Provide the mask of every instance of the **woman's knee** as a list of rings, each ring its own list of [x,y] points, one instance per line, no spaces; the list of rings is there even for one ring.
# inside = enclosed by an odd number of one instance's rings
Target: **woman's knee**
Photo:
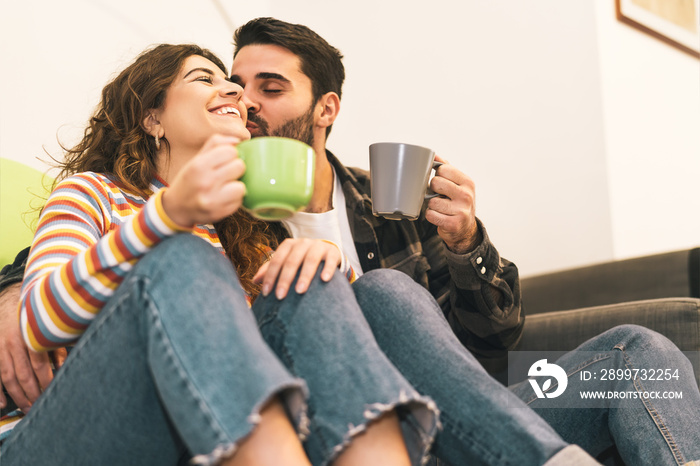
[[[317,269],[306,291],[302,293],[296,292],[296,286],[299,275],[299,271],[290,286],[286,296],[282,299],[278,299],[273,292],[266,296],[260,294],[253,303],[253,310],[260,326],[266,326],[278,321],[288,321],[294,319],[298,314],[305,319],[309,318],[313,320],[322,321],[328,320],[336,321],[347,313],[354,300],[347,278],[337,271],[329,281],[324,281],[320,277],[324,264],[323,261]]]
[[[139,264],[147,264],[154,263],[158,264],[169,263],[176,263],[185,264],[201,258],[205,258],[211,253],[217,253],[217,250],[204,240],[192,234],[181,233],[167,238],[158,243],[142,257]]]
[[[142,257],[120,286],[126,294],[135,286],[144,291],[143,297],[158,303],[163,311],[171,309],[170,313],[181,312],[186,314],[188,310],[196,310],[200,315],[205,309],[226,307],[230,309],[234,305],[245,305],[245,295],[231,262],[215,248],[205,241],[190,234],[180,234],[163,241]]]
[[[227,276],[235,273],[232,264],[221,252],[201,238],[191,234],[178,234],[164,240],[144,255],[135,266],[134,273],[155,277],[163,276],[165,278],[185,275],[193,279],[202,280],[202,277],[211,276]]]

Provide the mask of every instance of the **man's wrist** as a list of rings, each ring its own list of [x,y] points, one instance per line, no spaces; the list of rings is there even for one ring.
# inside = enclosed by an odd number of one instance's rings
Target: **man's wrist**
[[[475,250],[483,241],[483,235],[477,221],[475,220],[471,231],[467,238],[462,241],[451,244],[445,242],[448,249],[453,253],[462,255],[467,254]]]

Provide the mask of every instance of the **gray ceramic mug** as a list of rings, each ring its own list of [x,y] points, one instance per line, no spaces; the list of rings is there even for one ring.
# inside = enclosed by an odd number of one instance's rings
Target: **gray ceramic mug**
[[[438,196],[427,188],[432,170],[443,164],[434,161],[435,153],[430,149],[410,144],[382,142],[369,145],[371,194],[374,215],[393,220],[409,219],[414,221],[419,216],[424,200]]]

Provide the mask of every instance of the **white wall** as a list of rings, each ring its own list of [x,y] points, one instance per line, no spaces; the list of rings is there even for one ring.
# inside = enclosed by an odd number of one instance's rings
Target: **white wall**
[[[0,47],[6,65],[0,75],[0,156],[42,166],[33,157],[42,156],[42,144],[57,155],[56,132],[69,143],[87,119],[106,80],[148,44],[160,42],[196,42],[213,50],[230,65],[232,28],[256,16],[269,15],[310,26],[344,52],[347,76],[341,112],[328,146],[349,165],[367,166],[367,145],[380,140],[399,140],[430,146],[475,179],[477,186],[477,212],[503,255],[519,264],[524,275],[642,253],[697,244],[697,222],[687,213],[700,202],[693,194],[700,156],[697,134],[700,107],[698,61],[681,58],[667,46],[654,43],[614,20],[613,0],[537,1],[391,1],[268,0],[243,3],[230,0],[192,2],[156,0],[146,1],[47,1],[4,2],[0,8]],[[659,128],[664,115],[674,115],[668,127]],[[628,168],[642,153],[645,163]],[[671,76],[657,71],[671,65]],[[655,118],[644,119],[642,109]],[[649,210],[659,218],[649,221]]]
[[[183,0],[136,1],[128,0],[118,3],[105,0],[65,0],[60,2],[28,0],[21,2],[3,2],[0,17],[0,49],[3,65],[0,75],[0,156],[21,161],[39,167],[44,167],[35,157],[46,158],[42,145],[53,155],[61,155],[57,135],[65,142],[76,141],[99,98],[100,91],[109,79],[147,46],[161,42],[196,42],[212,49],[230,64],[230,29],[219,14],[213,2],[190,2]]]
[[[313,23],[320,32],[345,53],[348,78],[341,114],[328,145],[346,162],[367,167],[367,145],[380,140],[400,140],[430,146],[473,178],[477,185],[477,213],[486,223],[490,235],[504,256],[515,261],[526,274],[608,259],[613,255],[598,60],[594,6],[588,1],[562,2],[557,0],[482,2],[431,1],[429,5],[419,0],[380,2],[364,0],[337,7],[343,22],[326,22],[327,13],[298,11],[282,0],[275,4],[276,14],[293,21]]]
[[[611,12],[611,0],[596,0],[608,171],[610,187],[615,258],[632,257],[656,252],[700,246],[700,61],[650,36],[616,21]]]

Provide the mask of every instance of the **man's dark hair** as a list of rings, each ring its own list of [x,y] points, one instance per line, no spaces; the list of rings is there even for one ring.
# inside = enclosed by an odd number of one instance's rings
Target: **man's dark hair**
[[[311,80],[314,103],[327,92],[335,92],[340,98],[345,75],[341,53],[315,32],[303,25],[288,23],[274,18],[264,17],[252,20],[238,28],[234,34],[234,59],[240,49],[248,45],[276,45],[287,49],[299,57],[301,62],[301,71]]]

